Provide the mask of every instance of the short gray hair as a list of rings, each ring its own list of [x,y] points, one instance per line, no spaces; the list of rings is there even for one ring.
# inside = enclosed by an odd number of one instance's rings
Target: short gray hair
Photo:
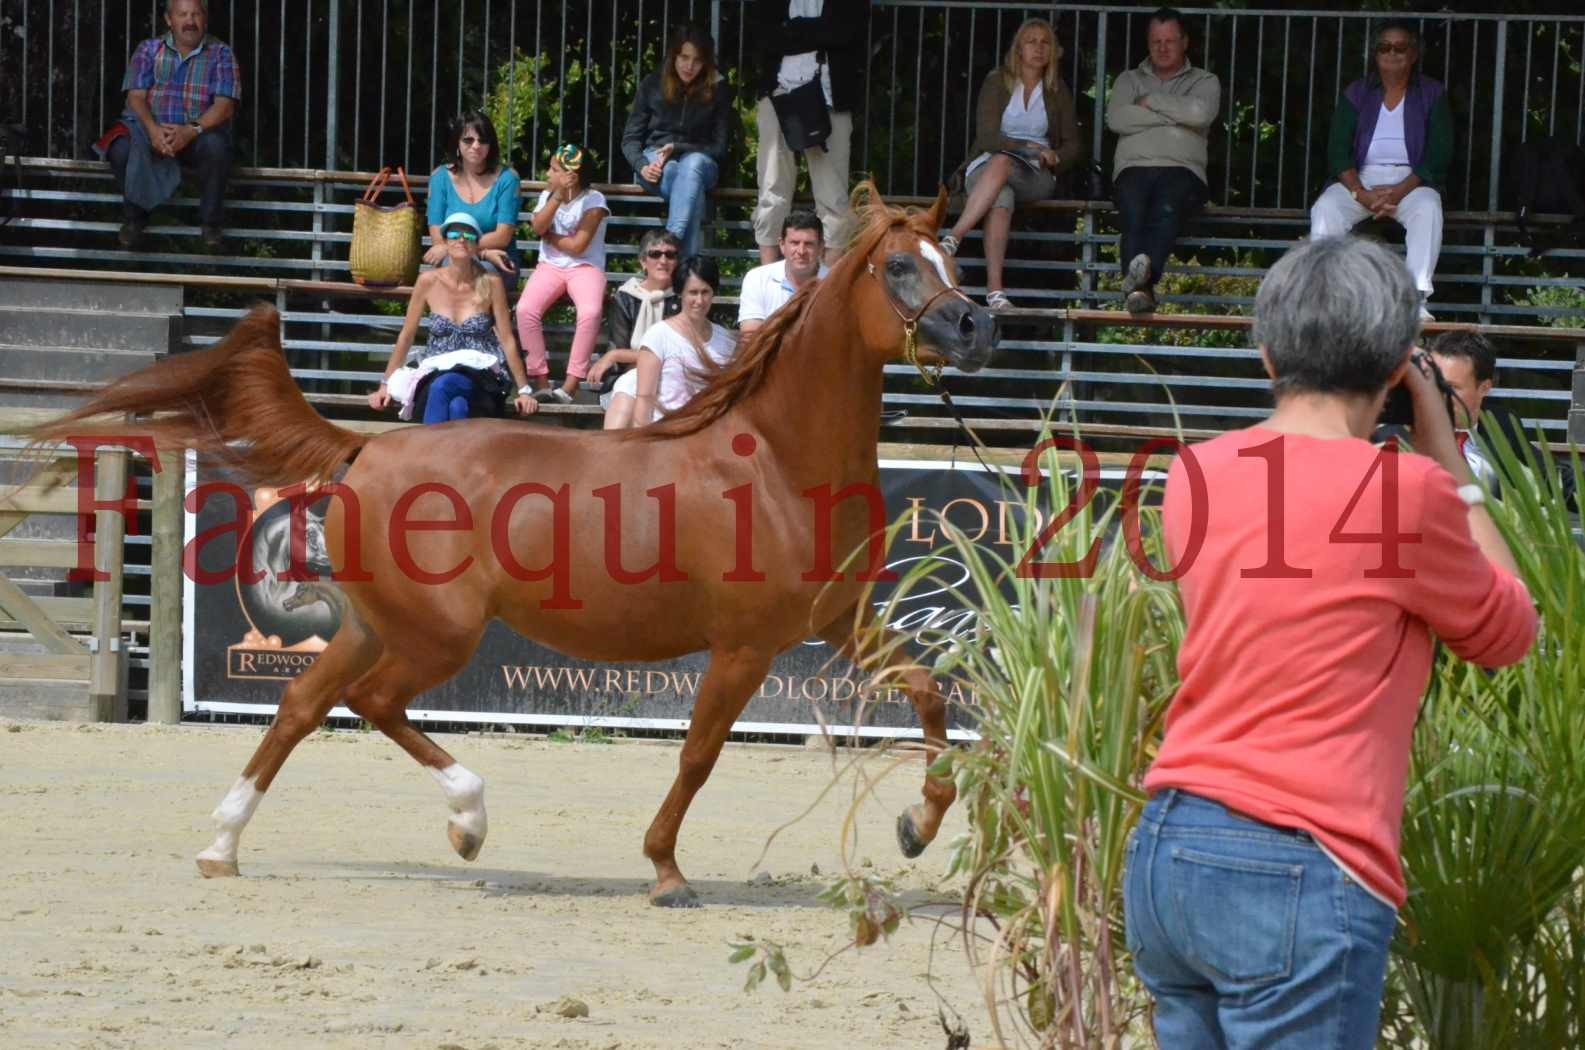
[[[179,0],[166,0],[165,5],[165,10],[166,16],[170,14],[175,4]],[[207,4],[206,0],[196,0],[199,7],[207,17]]]
[[[682,243],[680,238],[664,227],[650,228],[642,237],[639,246],[639,252],[641,256],[657,244],[666,244],[678,250],[680,255]]]
[[[1274,373],[1273,394],[1279,398],[1297,392],[1363,394],[1377,394],[1406,356],[1420,330],[1420,297],[1403,260],[1375,241],[1353,236],[1308,241],[1289,250],[1268,273],[1256,294],[1254,339],[1266,349]]]

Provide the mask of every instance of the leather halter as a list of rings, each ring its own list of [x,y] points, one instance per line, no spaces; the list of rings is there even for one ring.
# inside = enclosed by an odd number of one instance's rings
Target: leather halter
[[[887,284],[877,273],[873,261],[866,261],[868,274],[880,284],[886,299],[904,325],[903,359],[915,367],[927,386],[936,386],[944,366],[940,364],[927,366],[918,361],[917,330],[919,320],[942,296],[955,295],[973,307],[973,301],[956,286],[947,285],[928,298],[910,318],[900,307]]]

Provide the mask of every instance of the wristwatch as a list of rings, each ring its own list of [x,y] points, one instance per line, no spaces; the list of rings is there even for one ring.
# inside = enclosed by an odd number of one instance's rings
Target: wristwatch
[[[190,126],[196,133],[200,135],[204,132],[204,128],[198,120],[190,121]]]
[[[1478,484],[1471,483],[1457,487],[1456,492],[1462,502],[1471,507],[1485,503],[1485,494],[1483,488]]]
[[[531,396],[534,389],[532,385],[526,384],[519,387],[517,391],[519,396]]]

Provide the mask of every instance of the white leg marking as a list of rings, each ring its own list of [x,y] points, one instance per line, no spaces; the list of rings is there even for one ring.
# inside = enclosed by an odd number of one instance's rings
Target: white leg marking
[[[198,855],[198,859],[235,864],[240,835],[253,814],[263,794],[254,786],[255,778],[239,778],[212,813],[218,832],[215,841]]]
[[[919,243],[922,255],[931,262],[944,285],[948,287],[955,287],[955,282],[949,274],[944,258],[934,246],[927,241],[921,239]]]
[[[486,835],[487,821],[483,797],[484,781],[459,763],[455,763],[444,769],[428,769],[440,785],[452,814],[448,822],[482,842]]]

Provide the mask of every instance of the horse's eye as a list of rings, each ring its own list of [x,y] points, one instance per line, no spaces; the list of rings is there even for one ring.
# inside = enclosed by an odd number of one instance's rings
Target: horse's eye
[[[909,270],[909,263],[904,259],[894,257],[888,260],[887,265],[887,270],[890,275],[898,277],[905,276]]]

